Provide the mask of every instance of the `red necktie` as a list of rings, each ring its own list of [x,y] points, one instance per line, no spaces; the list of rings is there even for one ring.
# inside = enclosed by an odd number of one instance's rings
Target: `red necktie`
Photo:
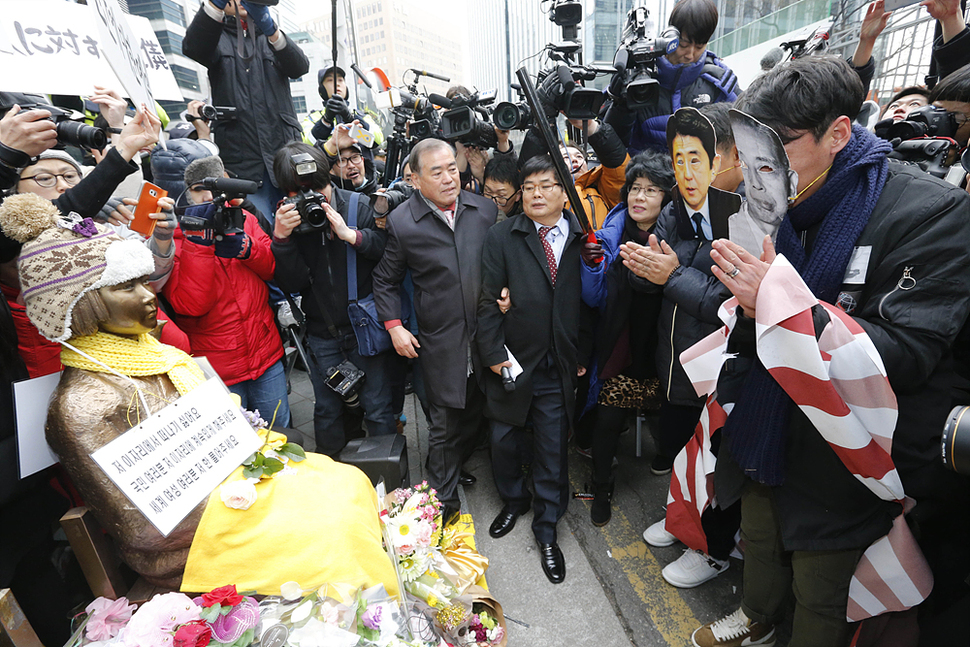
[[[539,227],[539,234],[541,242],[545,252],[553,286],[555,286],[557,273],[557,264],[554,252],[550,243],[546,237],[548,233],[554,229],[554,227],[548,226]]]

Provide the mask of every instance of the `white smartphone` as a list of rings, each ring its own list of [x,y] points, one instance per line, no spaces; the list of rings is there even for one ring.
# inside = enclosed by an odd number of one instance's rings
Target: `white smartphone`
[[[885,11],[891,12],[904,7],[919,3],[922,0],[885,0],[884,5]]]
[[[357,141],[362,146],[369,148],[373,146],[375,139],[374,134],[364,128],[359,124],[354,124],[348,134]]]

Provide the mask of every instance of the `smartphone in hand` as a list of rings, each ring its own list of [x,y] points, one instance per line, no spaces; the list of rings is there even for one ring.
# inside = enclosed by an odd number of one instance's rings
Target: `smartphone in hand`
[[[139,233],[147,237],[152,235],[157,222],[149,216],[160,211],[158,204],[159,199],[168,196],[167,191],[149,182],[145,182],[142,189],[134,214],[133,219],[128,226],[131,230]]]
[[[368,130],[359,124],[354,124],[348,134],[357,141],[362,146],[368,148],[372,148],[376,137]]]

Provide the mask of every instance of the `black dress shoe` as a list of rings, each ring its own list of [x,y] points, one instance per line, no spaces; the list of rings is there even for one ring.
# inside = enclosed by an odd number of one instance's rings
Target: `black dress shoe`
[[[477,482],[477,478],[473,475],[465,470],[461,470],[458,480],[459,484],[466,487],[473,485]]]
[[[546,576],[554,585],[563,582],[565,577],[566,571],[564,557],[560,549],[556,543],[546,544],[539,543],[538,546],[543,570]]]
[[[460,516],[460,508],[455,507],[445,504],[442,508],[442,526],[445,527],[450,525],[458,520]]]
[[[505,536],[513,529],[517,519],[521,513],[508,506],[504,506],[500,512],[495,518],[489,528],[489,534],[494,538],[499,538]]]

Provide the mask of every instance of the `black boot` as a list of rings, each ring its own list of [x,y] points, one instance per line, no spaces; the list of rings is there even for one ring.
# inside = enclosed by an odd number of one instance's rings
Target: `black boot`
[[[594,498],[591,507],[590,518],[594,526],[599,527],[605,526],[611,520],[611,501],[613,493],[613,485],[603,486],[594,484]]]

